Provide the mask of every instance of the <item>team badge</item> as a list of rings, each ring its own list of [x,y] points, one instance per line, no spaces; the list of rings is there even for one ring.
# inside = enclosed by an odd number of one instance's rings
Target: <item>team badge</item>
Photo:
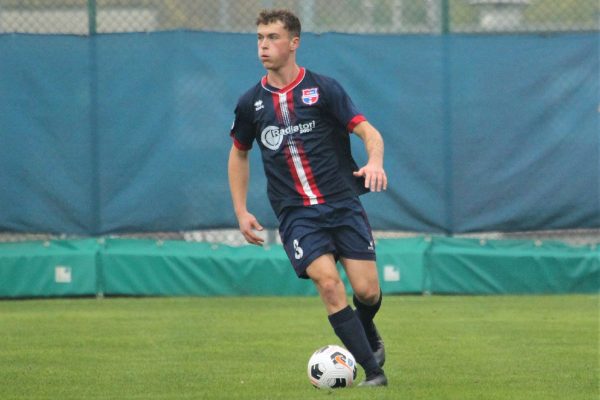
[[[319,96],[318,89],[319,88],[315,87],[313,88],[303,89],[302,92],[302,102],[308,105],[312,105],[318,102]]]

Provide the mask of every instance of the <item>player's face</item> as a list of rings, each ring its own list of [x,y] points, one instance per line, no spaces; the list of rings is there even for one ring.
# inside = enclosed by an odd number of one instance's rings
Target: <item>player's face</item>
[[[294,55],[299,43],[299,37],[290,37],[290,33],[285,29],[282,22],[277,21],[266,25],[261,23],[257,28],[258,50],[258,56],[264,67],[268,70],[278,70],[296,61]]]

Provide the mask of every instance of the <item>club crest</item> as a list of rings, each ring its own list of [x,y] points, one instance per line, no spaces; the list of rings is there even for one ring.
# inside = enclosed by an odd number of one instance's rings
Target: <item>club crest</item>
[[[302,102],[308,105],[312,105],[318,102],[319,96],[318,88],[314,86],[314,88],[303,89],[302,92]]]

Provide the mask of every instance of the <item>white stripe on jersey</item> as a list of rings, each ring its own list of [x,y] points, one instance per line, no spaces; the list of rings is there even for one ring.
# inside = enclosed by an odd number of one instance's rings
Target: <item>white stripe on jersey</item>
[[[289,147],[295,169],[305,194],[309,199],[310,204],[314,205],[319,203],[317,197],[312,190],[309,182],[303,167],[302,160],[300,156],[294,140],[291,135],[288,140]],[[285,93],[279,93],[279,102],[281,111],[286,127],[291,126],[291,122],[287,102],[287,97]]]
[[[289,110],[287,104],[287,94],[285,93],[279,93],[279,100],[280,108],[284,122],[284,123],[288,128],[291,124],[291,122],[289,114]]]

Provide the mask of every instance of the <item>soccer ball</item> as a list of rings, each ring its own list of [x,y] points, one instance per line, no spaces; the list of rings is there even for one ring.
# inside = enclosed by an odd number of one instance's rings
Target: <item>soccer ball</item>
[[[356,362],[351,353],[342,347],[335,345],[328,345],[315,351],[309,359],[307,371],[311,383],[317,388],[336,388],[351,387],[357,375]]]

